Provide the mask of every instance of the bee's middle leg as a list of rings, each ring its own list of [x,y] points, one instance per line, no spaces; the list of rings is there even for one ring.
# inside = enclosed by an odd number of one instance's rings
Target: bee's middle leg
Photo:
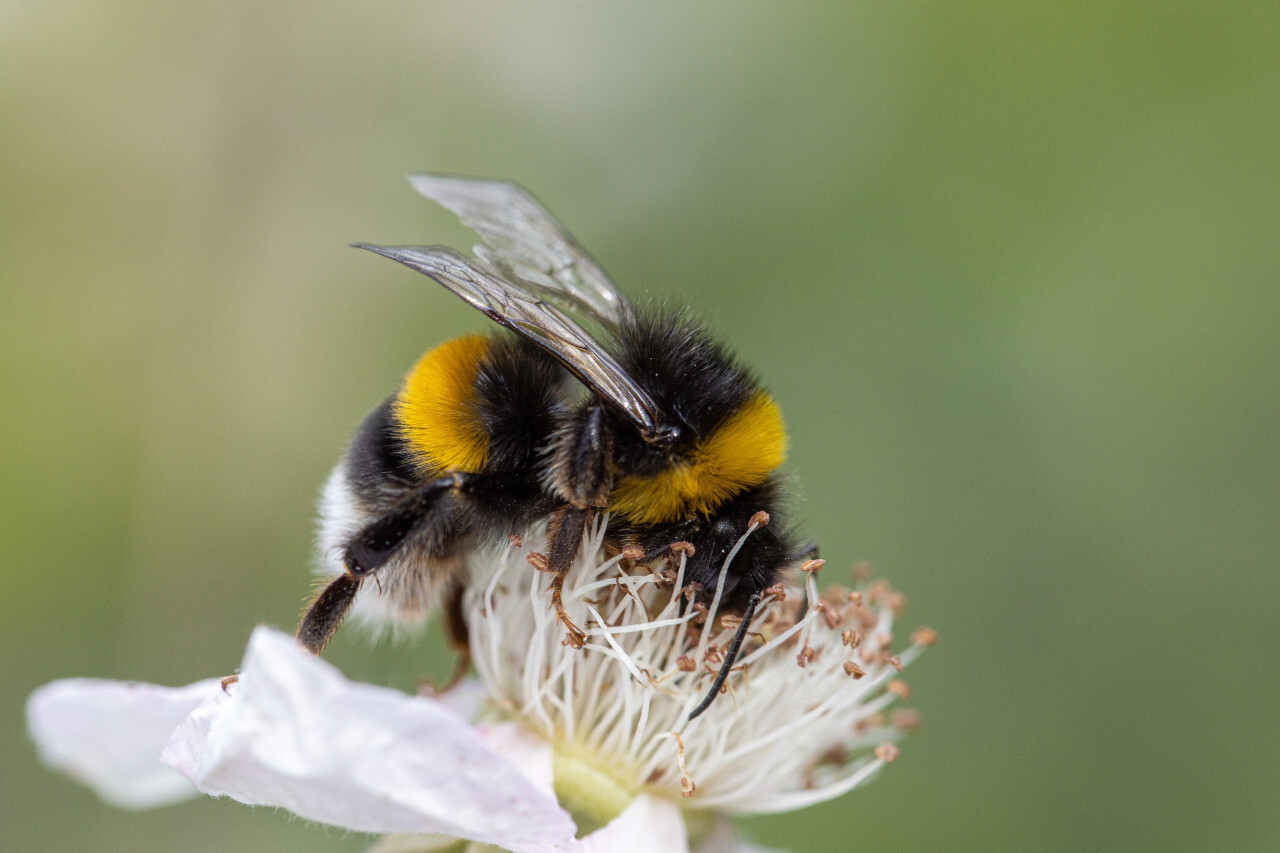
[[[569,617],[564,607],[562,594],[565,577],[578,553],[587,524],[596,508],[605,506],[612,484],[610,462],[613,446],[612,436],[606,425],[603,406],[596,403],[585,410],[574,437],[557,463],[555,474],[556,491],[565,503],[552,518],[547,570],[552,573],[552,603],[558,618],[568,630],[567,643],[575,648],[582,648],[587,636]]]
[[[591,511],[568,505],[558,511],[552,522],[553,533],[549,547],[547,570],[552,574],[551,588],[552,602],[558,618],[564,625],[568,633],[567,642],[574,648],[580,648],[585,644],[586,634],[569,617],[564,607],[562,594],[564,581],[580,546]]]

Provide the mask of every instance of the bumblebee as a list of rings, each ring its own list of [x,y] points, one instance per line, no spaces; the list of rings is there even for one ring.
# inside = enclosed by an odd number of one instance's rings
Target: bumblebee
[[[314,600],[298,628],[299,642],[318,655],[370,579],[378,589],[360,597],[362,607],[387,620],[416,621],[442,601],[451,635],[465,655],[465,631],[458,608],[468,554],[476,548],[545,521],[549,536],[545,567],[552,575],[551,600],[573,646],[581,646],[586,636],[568,617],[561,602],[561,587],[593,515],[609,512],[608,543],[655,560],[677,542],[689,543],[685,577],[709,600],[722,581],[722,607],[744,614],[733,643],[700,713],[720,691],[763,591],[777,582],[784,567],[800,556],[780,513],[784,489],[778,473],[788,442],[778,406],[755,377],[685,311],[638,309],[613,285],[600,266],[530,194],[516,184],[436,175],[412,176],[417,191],[453,212],[484,240],[470,257],[444,247],[389,247],[355,244],[428,276],[506,328],[490,336],[470,335],[446,342],[424,354],[398,390],[364,419],[322,497],[321,552],[333,578]],[[721,580],[722,563],[758,510],[773,518],[747,540]]]

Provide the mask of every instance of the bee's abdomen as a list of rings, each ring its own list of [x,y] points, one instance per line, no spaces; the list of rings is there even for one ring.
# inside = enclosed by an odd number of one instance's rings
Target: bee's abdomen
[[[490,347],[479,361],[474,380],[474,398],[477,415],[488,437],[488,468],[494,471],[532,471],[557,428],[567,415],[566,374],[563,368],[542,350],[522,338],[501,337],[490,341]]]
[[[344,477],[350,484],[352,496],[360,501],[370,512],[384,509],[394,504],[420,480],[412,459],[407,452],[392,411],[395,400],[394,396],[385,400],[366,416],[358,428],[347,451],[343,467]]]
[[[395,399],[393,411],[405,448],[422,473],[429,475],[450,471],[478,472],[486,465],[489,453],[489,436],[477,407],[476,380],[479,364],[490,348],[490,340],[480,335],[468,335],[444,343],[427,352],[409,373]]]

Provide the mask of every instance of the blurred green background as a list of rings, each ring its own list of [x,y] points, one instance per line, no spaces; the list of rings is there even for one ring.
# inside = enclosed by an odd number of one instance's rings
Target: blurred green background
[[[937,626],[943,642],[907,673],[926,724],[876,784],[822,808],[743,824],[758,842],[800,850],[1272,850],[1280,848],[1280,691],[1276,678],[1280,535],[1280,6],[1274,3],[584,4],[36,3],[0,3],[0,537],[6,554],[0,610],[0,846],[12,850],[363,850],[366,838],[210,799],[141,814],[116,811],[39,765],[23,731],[22,701],[37,684],[84,674],[181,684],[234,669],[253,624],[293,625],[309,587],[314,498],[353,426],[429,345],[487,322],[423,278],[345,246],[349,241],[469,243],[470,234],[409,189],[404,174],[427,169],[517,179],[535,190],[630,292],[687,298],[765,377],[787,414],[806,527],[836,566],[866,557],[911,597],[907,623]],[[408,687],[422,670],[447,670],[438,643],[373,647],[345,631],[329,655],[350,674]]]

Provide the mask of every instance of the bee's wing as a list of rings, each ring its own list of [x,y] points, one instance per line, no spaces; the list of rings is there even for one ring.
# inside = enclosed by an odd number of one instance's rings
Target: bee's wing
[[[581,381],[631,419],[646,437],[662,438],[663,430],[654,401],[622,369],[608,352],[557,306],[547,301],[523,282],[515,283],[482,259],[468,258],[446,247],[381,247],[365,244],[352,244],[392,259],[430,277],[499,323],[535,343],[558,360]]]
[[[410,176],[411,183],[418,192],[456,214],[464,224],[478,232],[486,244],[474,246],[475,254],[506,276],[528,283],[539,295],[587,312],[613,330],[622,311],[630,308],[627,299],[610,280],[601,267],[559,222],[526,190],[514,183],[425,174]]]

